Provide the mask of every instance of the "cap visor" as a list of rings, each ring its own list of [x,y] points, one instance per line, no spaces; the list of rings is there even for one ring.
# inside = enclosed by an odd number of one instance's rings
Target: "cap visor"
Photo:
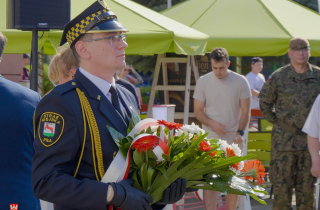
[[[128,30],[117,21],[114,20],[110,21],[104,22],[94,27],[85,33],[93,33],[110,32],[128,32]]]

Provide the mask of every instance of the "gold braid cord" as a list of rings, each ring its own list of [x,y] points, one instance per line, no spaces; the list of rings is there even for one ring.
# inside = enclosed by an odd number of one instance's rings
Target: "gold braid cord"
[[[77,168],[75,173],[74,176],[75,177],[78,171],[83,154],[85,144],[86,136],[86,121],[88,122],[92,143],[92,148],[94,167],[97,180],[100,181],[97,171],[95,156],[96,156],[98,167],[99,174],[101,178],[101,180],[104,175],[105,171],[104,169],[103,158],[100,135],[97,124],[92,110],[88,100],[83,92],[78,88],[76,88],[76,90],[78,94],[81,106],[83,116],[84,124],[84,141],[81,154]]]

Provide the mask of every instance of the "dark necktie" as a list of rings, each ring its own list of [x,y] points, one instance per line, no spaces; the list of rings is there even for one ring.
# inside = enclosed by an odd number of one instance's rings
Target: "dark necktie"
[[[111,96],[112,104],[122,117],[126,122],[126,117],[124,113],[121,108],[118,94],[117,90],[111,85],[109,92],[111,93]]]

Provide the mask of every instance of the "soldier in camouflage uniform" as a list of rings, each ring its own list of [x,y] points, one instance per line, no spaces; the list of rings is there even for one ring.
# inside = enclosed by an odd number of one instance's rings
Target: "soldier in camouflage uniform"
[[[264,85],[259,95],[260,103],[260,107],[262,114],[269,122],[273,123],[272,136],[272,144],[270,168],[270,179],[274,189],[274,197],[273,210],[288,210],[292,209],[291,205],[292,195],[292,189],[295,188],[297,210],[312,210],[314,197],[313,192],[315,179],[311,174],[310,170],[311,166],[311,159],[307,145],[307,135],[301,131],[315,100],[320,91],[320,68],[308,63],[310,53],[309,42],[303,38],[294,38],[290,41],[288,54],[291,60],[291,63],[275,71]]]

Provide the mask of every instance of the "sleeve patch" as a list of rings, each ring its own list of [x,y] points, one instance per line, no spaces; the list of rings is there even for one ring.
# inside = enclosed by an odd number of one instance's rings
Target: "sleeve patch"
[[[38,131],[38,135],[41,142],[45,147],[49,147],[56,143],[60,138],[63,132],[64,128],[64,118],[60,115],[56,113],[52,112],[46,112],[41,115],[41,117],[39,123]]]

